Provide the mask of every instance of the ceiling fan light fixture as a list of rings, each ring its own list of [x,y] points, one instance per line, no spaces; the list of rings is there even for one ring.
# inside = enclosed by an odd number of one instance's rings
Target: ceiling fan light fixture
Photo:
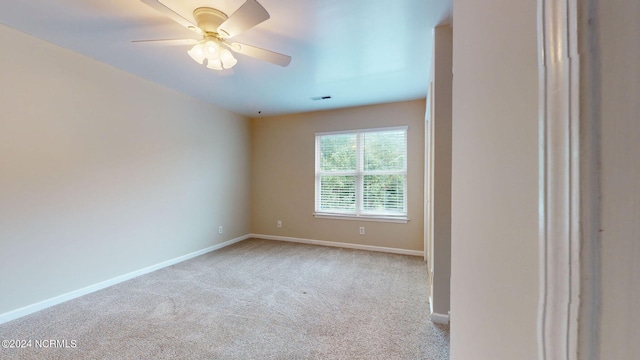
[[[207,68],[215,70],[222,70],[224,69],[222,63],[220,59],[208,59]]]
[[[218,57],[219,48],[219,44],[212,40],[206,40],[203,45],[203,48],[204,54],[207,59],[213,59],[217,57]]]
[[[236,65],[237,61],[229,50],[223,47],[221,42],[218,39],[210,37],[206,37],[202,41],[198,42],[188,53],[194,60],[200,64],[204,64],[204,60],[207,59],[207,68],[215,70],[220,70],[229,69]]]
[[[231,53],[228,49],[223,49],[220,55],[220,59],[225,69],[229,69],[236,65],[237,64],[237,60]]]
[[[206,59],[204,47],[202,43],[197,43],[197,44],[193,46],[191,50],[187,51],[187,52],[191,57],[192,59],[200,64],[203,64],[205,57]]]

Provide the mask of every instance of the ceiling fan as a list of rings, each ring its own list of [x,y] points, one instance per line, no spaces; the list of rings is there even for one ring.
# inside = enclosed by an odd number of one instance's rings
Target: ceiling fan
[[[194,45],[187,53],[197,62],[201,64],[205,63],[208,68],[215,70],[223,70],[232,68],[237,62],[231,51],[285,67],[290,63],[291,57],[283,54],[236,42],[228,42],[228,40],[261,23],[270,18],[268,12],[255,0],[248,0],[242,5],[230,16],[217,9],[206,7],[200,7],[194,10],[192,14],[197,24],[194,24],[167,6],[160,0],[140,0],[145,4],[155,9],[181,25],[201,35],[200,39],[141,40],[133,41],[133,43],[151,43],[165,45]]]

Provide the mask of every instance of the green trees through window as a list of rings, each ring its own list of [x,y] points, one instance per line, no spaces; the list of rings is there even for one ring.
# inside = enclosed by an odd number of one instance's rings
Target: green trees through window
[[[406,216],[406,147],[406,128],[387,128],[383,129],[361,130],[352,132],[316,134],[316,212],[355,215]]]

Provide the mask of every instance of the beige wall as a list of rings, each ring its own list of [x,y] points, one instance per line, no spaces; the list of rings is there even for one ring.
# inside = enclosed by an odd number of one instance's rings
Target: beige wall
[[[538,245],[537,181],[538,177],[538,84],[536,14],[536,1],[488,0],[455,0],[453,10],[454,27],[453,44],[453,131],[452,192],[451,360],[537,359]]]
[[[0,173],[0,314],[211,246],[249,233],[250,175],[249,120],[159,86],[95,61],[0,25]],[[218,225],[224,225],[224,234],[218,235]]]
[[[452,124],[452,56],[453,32],[450,25],[444,25],[434,28],[434,50],[432,74],[433,82],[433,123],[432,130],[433,134],[432,159],[433,163],[432,170],[433,197],[430,202],[433,225],[430,230],[433,243],[433,254],[429,254],[433,264],[433,282],[432,311],[436,314],[447,316],[450,308],[451,228],[451,184]]]
[[[596,103],[600,110],[601,184],[602,217],[600,226],[601,262],[601,330],[600,359],[622,360],[639,358],[640,350],[640,233],[640,38],[640,2],[621,0],[598,0],[596,21],[592,23],[595,31],[597,57],[596,62],[600,75],[596,80],[601,86]]]
[[[252,233],[266,235],[387,247],[423,251],[423,230],[424,126],[425,100],[413,101],[328,111],[252,119],[252,191],[253,195],[251,218]],[[314,218],[315,132],[394,126],[408,125],[408,211],[409,223],[405,224]],[[358,228],[365,226],[365,235],[359,235]],[[282,221],[282,228],[276,228],[277,219]]]

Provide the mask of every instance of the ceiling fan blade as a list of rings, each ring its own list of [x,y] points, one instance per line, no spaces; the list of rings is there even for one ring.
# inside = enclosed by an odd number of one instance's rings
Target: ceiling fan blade
[[[225,21],[219,26],[217,32],[227,38],[231,38],[261,23],[270,18],[270,16],[266,10],[255,0],[248,0],[239,8]]]
[[[199,41],[195,39],[154,39],[152,40],[135,40],[131,43],[138,44],[156,46],[183,46],[194,45]]]
[[[186,19],[165,5],[159,0],[141,0],[142,2],[158,11],[162,13],[179,24],[197,33],[201,34],[204,32],[190,21]]]
[[[238,53],[242,54],[278,65],[285,67],[289,65],[291,61],[291,57],[287,55],[282,54],[271,51],[248,45],[244,44],[237,43],[233,43],[229,45],[232,50]]]

